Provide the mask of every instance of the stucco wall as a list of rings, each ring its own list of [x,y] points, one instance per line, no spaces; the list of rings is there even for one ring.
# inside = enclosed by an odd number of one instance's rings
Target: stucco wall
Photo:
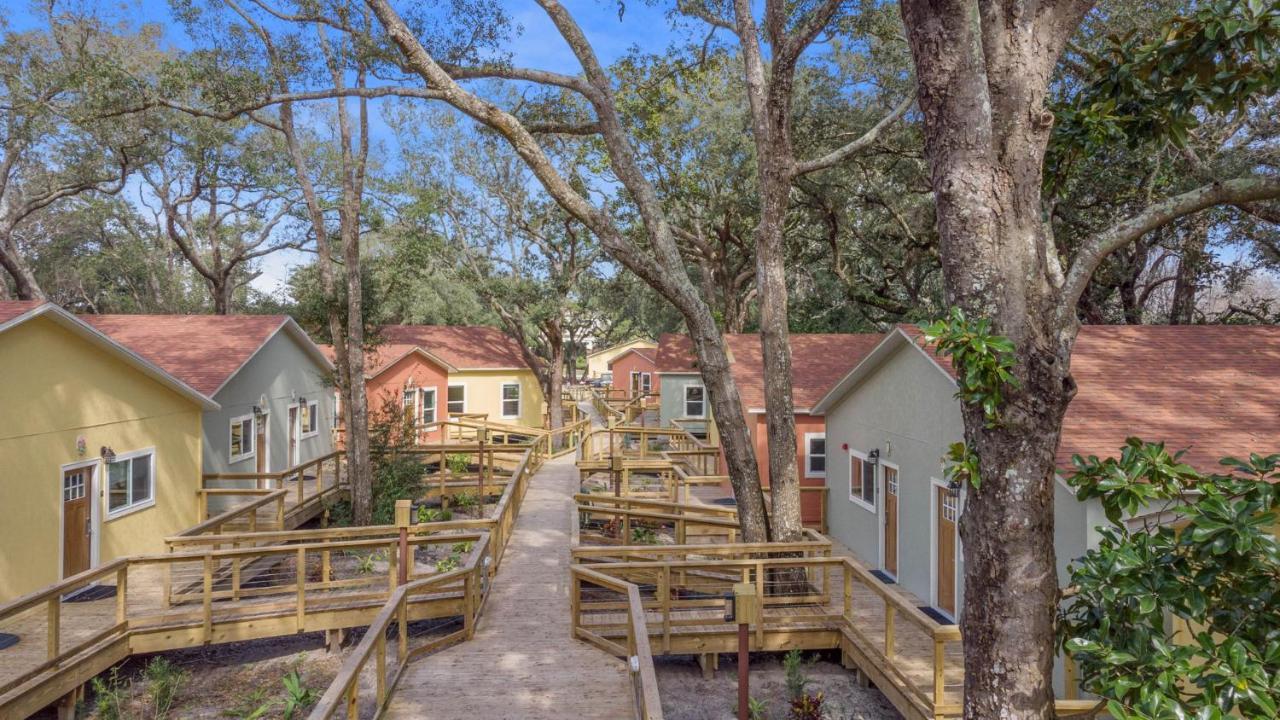
[[[0,335],[0,454],[0,506],[5,512],[0,527],[0,603],[61,579],[61,503],[62,465],[92,461],[99,564],[127,555],[163,552],[163,538],[195,524],[201,453],[201,407],[45,318],[37,318]],[[155,448],[154,505],[107,519],[104,468],[98,458],[104,445],[119,455],[148,448]],[[84,437],[85,454],[77,452],[78,437]]]
[[[588,378],[598,378],[608,370],[608,363],[616,357],[634,347],[651,348],[657,348],[656,344],[647,340],[634,340],[627,343],[618,345],[598,354],[587,356],[587,366]]]
[[[415,351],[400,359],[367,383],[368,402],[371,416],[383,412],[389,403],[400,407],[407,384],[411,379],[415,389],[436,388],[437,422],[448,418],[447,396],[449,380],[447,370]],[[442,442],[442,430],[438,428],[422,436],[425,442]],[[467,397],[467,412],[470,412],[470,397]]]
[[[466,371],[449,374],[449,382],[467,384],[467,411],[471,413],[486,413],[491,421],[521,425],[536,428],[542,427],[545,404],[541,388],[532,370],[496,371]],[[503,383],[518,383],[521,387],[521,403],[520,416],[513,418],[502,416],[501,389]]]
[[[631,391],[631,381],[630,374],[634,371],[651,374],[651,393],[660,393],[660,381],[653,362],[636,353],[630,353],[616,359],[611,369],[612,375],[611,385],[616,390]]]
[[[660,425],[665,426],[671,426],[673,420],[684,418],[684,387],[690,384],[702,384],[701,376],[695,373],[683,374],[664,373],[660,375],[662,386],[666,390],[661,393],[660,402]],[[710,405],[708,397],[706,408],[709,416]]]
[[[318,403],[317,435],[304,438],[299,434],[297,457],[299,463],[327,454],[333,450],[331,430],[334,410],[334,392],[325,367],[316,362],[287,331],[281,331],[271,338],[215,396],[222,410],[206,413],[204,420],[204,466],[206,472],[254,472],[257,448],[256,455],[230,463],[230,420],[234,418],[252,414],[252,408],[266,395],[268,418],[268,471],[279,471],[288,468],[288,408],[301,397]]]

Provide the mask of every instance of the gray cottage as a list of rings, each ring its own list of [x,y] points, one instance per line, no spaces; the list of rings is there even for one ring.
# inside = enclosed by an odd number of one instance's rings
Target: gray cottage
[[[221,408],[203,413],[203,472],[279,472],[333,452],[334,400],[331,363],[292,318],[278,315],[86,315],[86,322],[217,402]]]
[[[899,326],[818,402],[813,411],[826,417],[829,534],[882,576],[927,603],[937,614],[957,620],[963,613],[963,552],[956,526],[965,504],[965,490],[947,486],[942,460],[950,444],[964,439],[954,371],[946,358],[937,356],[913,326]],[[1128,436],[1166,443],[1171,450],[1186,449],[1184,461],[1206,472],[1216,469],[1221,456],[1280,451],[1280,421],[1270,389],[1280,387],[1280,328],[1255,326],[1085,326],[1079,335],[1071,368],[1079,389],[1065,419],[1058,457],[1059,468],[1069,468],[1072,455],[1116,455]],[[1060,584],[1068,582],[1068,565],[1095,544],[1105,518],[1098,501],[1079,502],[1060,475],[1055,486],[1055,544]],[[1064,683],[1060,666],[1055,681],[1061,693]]]

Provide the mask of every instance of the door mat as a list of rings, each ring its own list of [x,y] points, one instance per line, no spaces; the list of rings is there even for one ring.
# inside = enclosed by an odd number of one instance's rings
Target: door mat
[[[8,633],[0,633],[0,651],[15,645],[19,642],[19,636]]]
[[[70,603],[89,602],[113,597],[117,594],[117,589],[115,585],[93,585],[63,597],[63,602]]]
[[[947,617],[939,611],[934,608],[927,606],[921,606],[917,608],[941,625],[955,625],[955,622]]]
[[[886,584],[896,584],[896,580],[891,576],[880,570],[872,570],[871,572],[877,579]]]
[[[731,497],[725,498],[718,498],[710,501],[711,504],[725,506],[732,506],[736,507],[736,499]]]

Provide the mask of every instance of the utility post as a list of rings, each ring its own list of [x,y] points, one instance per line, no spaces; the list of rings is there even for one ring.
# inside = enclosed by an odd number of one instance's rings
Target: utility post
[[[485,486],[486,466],[486,444],[488,437],[488,429],[487,426],[477,429],[479,479],[478,480],[478,495],[477,499],[478,503],[483,503]]]
[[[738,720],[749,720],[749,659],[750,625],[760,623],[760,603],[754,583],[734,583],[732,594],[726,593],[725,621],[736,622],[738,626]]]
[[[404,586],[408,581],[409,567],[411,560],[408,547],[408,532],[410,521],[412,501],[408,499],[396,500],[395,513],[395,523],[398,528],[399,537],[398,570],[398,585]]]

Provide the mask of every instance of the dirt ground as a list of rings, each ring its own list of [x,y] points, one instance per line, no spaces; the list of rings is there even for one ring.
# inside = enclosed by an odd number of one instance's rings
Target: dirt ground
[[[341,653],[331,654],[324,650],[324,633],[310,633],[267,641],[255,641],[168,652],[163,655],[184,671],[185,675],[168,718],[197,719],[258,718],[264,720],[284,717],[284,676],[296,670],[317,699],[327,688],[352,643],[345,645]],[[151,656],[132,657],[118,668],[118,678],[128,685],[126,718],[152,718],[154,711],[147,698],[147,683],[140,675]],[[91,690],[78,718],[100,718],[94,708],[95,699]],[[306,717],[304,712],[295,717]]]
[[[684,656],[654,658],[664,713],[667,720],[735,720],[737,704],[737,671],[736,656],[721,654],[719,669],[711,680],[704,679],[696,658]],[[815,654],[806,654],[805,672],[810,680],[809,694],[823,693],[826,720],[895,720],[902,717],[876,689],[859,687],[851,672]],[[750,697],[765,703],[767,709],[763,717],[767,720],[787,720],[788,708],[781,654],[753,653],[751,657],[750,682]]]

